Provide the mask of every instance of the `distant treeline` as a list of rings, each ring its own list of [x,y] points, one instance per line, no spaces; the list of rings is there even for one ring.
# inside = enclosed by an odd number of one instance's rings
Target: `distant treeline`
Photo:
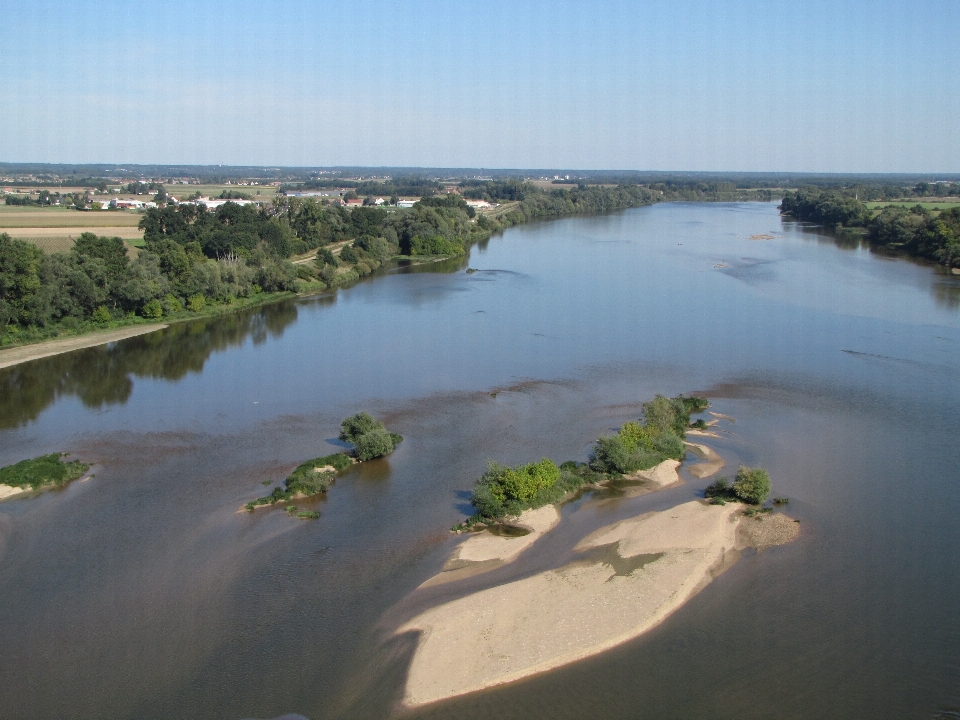
[[[419,197],[433,195],[441,190],[440,184],[435,180],[419,177],[400,177],[387,181],[360,181],[329,178],[310,179],[296,185],[285,185],[280,188],[282,192],[288,192],[300,190],[344,188],[353,190],[357,196],[408,196]]]
[[[889,206],[876,212],[868,209],[860,200],[837,191],[824,191],[816,189],[802,189],[785,195],[780,208],[782,213],[798,219],[843,228],[864,228],[871,244],[933,260],[949,267],[960,267],[960,208],[938,211],[926,209],[919,205],[911,207]]]

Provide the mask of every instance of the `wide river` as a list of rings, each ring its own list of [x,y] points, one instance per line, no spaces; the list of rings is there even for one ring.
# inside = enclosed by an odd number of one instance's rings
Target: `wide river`
[[[654,631],[606,653],[526,680],[419,709],[412,718],[957,718],[960,702],[960,277],[905,260],[888,258],[780,218],[774,204],[664,204],[616,214],[536,224],[508,230],[450,266],[392,271],[328,298],[301,299],[0,370],[0,465],[59,450],[96,464],[95,477],[58,492],[0,503],[0,718],[266,718],[292,712],[311,718],[384,718],[396,714],[415,638],[392,636],[415,588],[438,571],[458,541],[447,529],[468,514],[467,493],[487,461],[585,460],[592,440],[633,418],[655,393],[705,393],[716,411],[736,418],[723,439],[709,442],[728,462],[764,466],[803,530],[797,543],[761,552],[751,551]],[[336,450],[339,419],[364,408],[407,438],[393,455],[342,477],[323,500],[299,504],[322,511],[320,520],[298,521],[277,508],[237,515],[238,508],[305,459]],[[550,559],[551,539],[699,497],[708,481],[686,475],[683,486],[637,498],[585,498],[563,507],[564,521],[514,572],[532,572]]]

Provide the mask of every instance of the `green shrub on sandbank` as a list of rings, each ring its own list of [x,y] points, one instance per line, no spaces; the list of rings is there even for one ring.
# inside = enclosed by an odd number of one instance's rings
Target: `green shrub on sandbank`
[[[476,481],[470,500],[477,513],[452,529],[463,530],[482,523],[494,522],[506,516],[518,515],[523,511],[562,501],[585,486],[602,484],[639,470],[649,469],[669,458],[682,460],[684,453],[683,439],[686,428],[690,426],[690,414],[705,410],[709,404],[705,398],[680,396],[670,399],[658,394],[653,400],[643,405],[643,419],[625,423],[614,436],[600,437],[594,445],[589,463],[565,462],[558,466],[546,457],[539,462],[510,467],[491,461],[486,472]]]
[[[364,411],[342,420],[339,438],[354,445],[353,457],[345,453],[337,453],[306,461],[297,467],[284,481],[284,486],[275,488],[270,494],[248,502],[244,507],[251,512],[257,507],[286,502],[299,497],[310,497],[326,492],[339,474],[351,467],[357,461],[366,461],[387,455],[403,440],[402,436],[388,431],[383,424]],[[313,515],[298,515],[298,517],[313,517]]]
[[[60,453],[53,453],[36,458],[24,460],[12,465],[0,468],[0,485],[4,485],[26,489],[37,490],[47,486],[62,486],[81,477],[90,467],[79,461],[64,462]]]
[[[740,466],[732,484],[727,477],[721,477],[705,489],[705,497],[712,499],[714,504],[723,504],[727,501],[735,501],[742,502],[752,505],[762,505],[770,493],[771,489],[769,474],[763,468],[751,468]]]

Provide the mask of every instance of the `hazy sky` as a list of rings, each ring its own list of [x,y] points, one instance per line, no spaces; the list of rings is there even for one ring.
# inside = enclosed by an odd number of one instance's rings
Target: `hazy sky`
[[[512,2],[317,2],[276,0],[56,2],[0,0],[0,161],[318,165],[519,167],[605,169],[885,172],[960,172],[960,1],[902,2],[789,1]]]

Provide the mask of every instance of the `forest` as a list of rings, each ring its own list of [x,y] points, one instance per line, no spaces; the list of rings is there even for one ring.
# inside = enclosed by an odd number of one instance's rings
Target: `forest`
[[[843,229],[863,228],[871,245],[931,260],[951,268],[960,267],[960,206],[940,211],[925,208],[918,204],[912,207],[889,206],[873,212],[860,200],[835,190],[802,189],[785,194],[780,208],[782,213],[803,221],[825,224]]]

